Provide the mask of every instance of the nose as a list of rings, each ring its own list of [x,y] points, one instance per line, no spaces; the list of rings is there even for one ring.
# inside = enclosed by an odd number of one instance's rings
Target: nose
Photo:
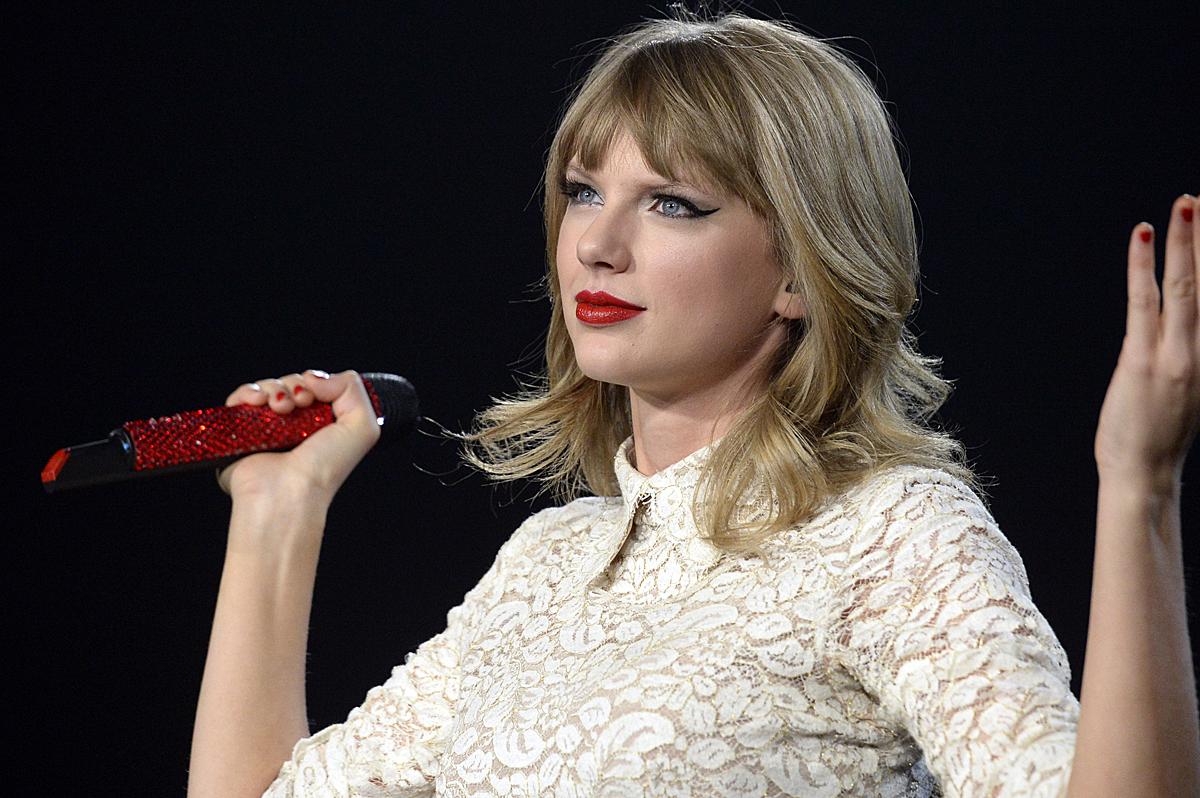
[[[601,209],[595,215],[583,232],[576,244],[577,256],[580,262],[589,268],[606,269],[622,272],[628,269],[631,259],[629,232],[617,214],[610,214]]]

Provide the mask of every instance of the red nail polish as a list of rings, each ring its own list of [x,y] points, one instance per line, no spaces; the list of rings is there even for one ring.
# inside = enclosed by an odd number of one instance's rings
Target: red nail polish
[[[1151,241],[1152,235],[1152,231],[1148,229],[1143,229],[1139,234],[1142,241],[1147,243]]]
[[[276,401],[282,401],[286,397],[286,393],[283,391],[279,391],[275,396]]]
[[[1181,212],[1181,214],[1185,222],[1190,222],[1193,220],[1193,216],[1194,212],[1192,207],[1184,207]]]
[[[297,384],[293,389],[293,394],[298,395],[305,389],[303,385]]]

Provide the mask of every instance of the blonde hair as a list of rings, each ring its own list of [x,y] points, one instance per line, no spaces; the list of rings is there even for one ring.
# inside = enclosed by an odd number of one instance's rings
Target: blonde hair
[[[612,462],[618,446],[632,433],[628,387],[591,380],[578,367],[563,315],[555,261],[559,228],[568,200],[558,191],[567,162],[575,156],[588,171],[601,165],[617,133],[628,130],[649,166],[671,180],[698,174],[743,200],[767,222],[776,261],[807,307],[806,318],[787,322],[789,334],[769,367],[764,389],[713,447],[696,493],[693,515],[708,541],[727,551],[754,551],[771,535],[809,519],[827,501],[889,466],[908,464],[943,469],[982,493],[959,440],[928,425],[952,389],[936,372],[941,358],[921,356],[905,323],[917,300],[918,256],[912,204],[887,113],[871,82],[845,53],[785,22],[759,20],[734,12],[711,19],[680,18],[643,21],[612,41],[574,92],[549,149],[544,177],[547,278],[543,287],[553,306],[545,347],[545,374],[477,415],[472,432],[460,435],[464,458],[495,481],[534,477],[564,502],[585,494],[619,495]],[[743,507],[750,494],[768,498],[770,517],[744,521]]]

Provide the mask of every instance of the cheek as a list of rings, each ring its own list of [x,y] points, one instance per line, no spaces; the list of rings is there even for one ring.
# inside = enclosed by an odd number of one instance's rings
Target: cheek
[[[577,237],[571,229],[568,223],[564,222],[560,228],[555,251],[555,261],[560,287],[576,272],[581,268],[577,258]]]
[[[742,253],[725,242],[718,242],[707,248],[680,248],[662,261],[660,269],[656,270],[656,295],[665,297],[676,312],[673,322],[687,328],[713,331],[756,325],[762,313],[761,305],[766,301],[761,276],[747,261]]]

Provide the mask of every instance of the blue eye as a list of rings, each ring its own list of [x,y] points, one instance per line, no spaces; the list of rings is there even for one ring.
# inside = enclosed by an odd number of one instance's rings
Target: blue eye
[[[659,208],[664,211],[663,216],[686,218],[686,214],[683,214],[677,211],[686,211],[689,213],[695,213],[699,210],[693,206],[689,209],[681,199],[668,196],[660,196],[655,198],[659,200]],[[673,206],[677,212],[669,212]]]
[[[579,202],[585,205],[590,205],[597,193],[593,188],[585,184],[573,181],[563,180],[560,186],[561,193],[568,197],[573,202]],[[591,194],[590,198],[583,198],[584,194]]]
[[[694,219],[709,215],[720,209],[701,210],[693,203],[678,196],[659,194],[653,197],[659,210],[659,215],[671,219]],[[594,200],[598,195],[594,188],[584,183],[563,179],[560,184],[560,192],[568,198],[572,204],[579,204],[587,206],[595,204]]]

